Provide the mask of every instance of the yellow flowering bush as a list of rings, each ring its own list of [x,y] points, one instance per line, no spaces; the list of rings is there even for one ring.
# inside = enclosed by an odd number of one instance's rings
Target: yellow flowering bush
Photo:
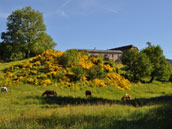
[[[90,58],[91,60],[94,64],[98,63],[98,58],[97,58],[93,56],[93,57]]]
[[[30,77],[31,78],[27,78],[27,82],[33,84],[34,84],[34,79]]]
[[[39,76],[38,74],[38,78],[42,79],[46,79],[47,77],[47,75],[43,73],[42,72]]]
[[[7,72],[7,77],[12,78],[13,77],[13,73],[9,72]]]
[[[33,75],[37,74],[37,71],[36,70],[31,70],[33,71],[30,71],[32,75],[33,73]]]
[[[104,81],[105,80],[99,79],[94,79],[92,83],[92,87],[106,87],[106,85]]]
[[[109,72],[111,72],[115,69],[113,68],[108,64],[106,65],[104,65],[104,69]]]
[[[130,81],[127,79],[126,79],[119,74],[115,73],[111,73],[107,74],[107,78],[106,76],[107,82],[108,84],[117,88],[122,89],[130,89],[131,85]]]
[[[83,68],[85,69],[89,69],[93,66],[93,62],[92,64],[91,59],[90,61],[87,55],[79,55],[81,56],[80,59],[79,65]]]
[[[46,86],[51,84],[51,80],[49,79],[45,79],[47,80],[43,80],[42,83],[43,86]]]
[[[131,85],[130,82],[119,74],[119,69],[114,72],[115,71],[112,65],[106,62],[104,62],[102,56],[93,57],[89,57],[89,55],[87,54],[78,54],[75,49],[74,54],[75,56],[79,56],[75,62],[72,62],[74,59],[68,55],[70,60],[69,59],[68,65],[63,65],[61,61],[62,55],[64,57],[63,52],[57,51],[50,49],[51,50],[47,50],[41,54],[34,57],[28,60],[29,61],[20,62],[17,64],[7,68],[4,71],[4,76],[1,77],[3,81],[0,82],[7,86],[10,85],[19,85],[22,83],[29,83],[29,84],[46,86],[50,85],[56,87],[64,87],[74,89],[80,89],[78,88],[84,86],[101,87],[112,86],[116,88],[118,88],[122,90],[126,89],[130,89]]]
[[[24,78],[25,77],[22,76],[18,77],[18,80],[24,80]]]

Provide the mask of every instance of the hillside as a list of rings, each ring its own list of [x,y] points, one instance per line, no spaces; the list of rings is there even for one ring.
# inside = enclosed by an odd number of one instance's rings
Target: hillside
[[[152,83],[147,83],[143,84],[139,83],[135,84],[129,82],[120,76],[119,77],[117,71],[117,66],[111,67],[109,62],[108,68],[113,69],[112,71],[108,71],[105,78],[97,78],[105,83],[104,87],[101,82],[96,85],[95,79],[88,80],[87,74],[85,74],[87,79],[81,81],[80,79],[76,81],[60,82],[60,79],[47,75],[53,67],[53,70],[58,66],[62,71],[66,70],[65,79],[68,74],[75,75],[71,71],[70,67],[64,67],[55,60],[56,56],[50,56],[54,53],[47,52],[36,57],[25,60],[6,63],[0,63],[0,76],[4,79],[1,79],[1,86],[6,85],[8,89],[8,93],[1,93],[0,96],[0,128],[5,129],[70,129],[68,128],[77,129],[130,129],[172,129],[171,123],[172,121],[171,115],[172,111],[172,82],[164,83],[156,81]],[[115,86],[109,84],[106,78],[108,74],[114,74],[119,79]],[[53,90],[57,92],[57,96],[43,97],[40,95],[46,90]],[[127,93],[131,94],[131,100],[125,101],[121,101],[121,98]],[[96,66],[102,65],[103,71],[106,69],[107,62],[95,63],[90,62]],[[92,90],[92,96],[88,98],[85,97],[85,90]],[[52,82],[50,84],[44,85],[43,81],[48,79]],[[43,73],[47,76],[44,78],[39,78]],[[128,88],[122,89],[126,84],[131,86]],[[35,84],[35,79],[38,79],[38,85]],[[34,81],[29,81],[26,79],[33,79]],[[117,82],[117,80],[113,78],[113,82]],[[99,60],[99,58],[94,58],[95,60]],[[56,63],[51,63],[51,61],[55,61]],[[128,83],[121,83],[119,82],[127,82]],[[89,62],[89,58],[86,58]],[[87,65],[83,65],[85,68]],[[50,60],[54,57],[55,59]],[[54,75],[53,71],[52,75]],[[27,74],[27,76],[23,75]]]

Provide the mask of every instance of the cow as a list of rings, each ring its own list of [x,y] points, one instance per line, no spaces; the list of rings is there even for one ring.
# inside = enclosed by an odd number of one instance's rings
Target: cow
[[[85,91],[86,99],[87,97],[92,95],[92,92],[89,90],[87,90]]]
[[[52,95],[53,96],[57,96],[57,95],[56,91],[50,90],[46,90],[42,95],[42,96],[47,95],[48,96]]]
[[[2,92],[7,93],[8,92],[7,87],[1,87],[1,93],[4,93]]]
[[[122,102],[124,100],[130,100],[131,96],[130,94],[126,94],[121,98]]]

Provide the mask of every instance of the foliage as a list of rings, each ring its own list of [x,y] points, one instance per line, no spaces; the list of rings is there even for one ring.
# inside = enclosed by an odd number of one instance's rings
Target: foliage
[[[172,73],[172,66],[170,66],[166,60],[164,59],[166,58],[162,58],[160,64],[161,68],[160,68],[158,72],[157,70],[158,73],[156,78],[161,81],[169,81],[170,77]]]
[[[129,90],[131,86],[130,81],[121,76],[120,74],[108,73],[106,79],[107,77],[107,81],[109,85],[113,86],[122,90],[126,89]]]
[[[148,42],[148,47],[145,48],[140,52],[136,50],[130,50],[125,54],[122,57],[122,62],[125,66],[125,70],[128,71],[125,73],[125,77],[126,76],[132,80],[137,82],[138,81],[147,76],[151,76],[150,82],[152,82],[155,78],[161,81],[168,81],[172,72],[172,70],[171,66],[169,66],[166,60],[164,54],[163,56],[163,51],[159,45],[155,46]]]
[[[40,55],[35,56],[35,57],[23,62],[20,62],[5,69],[4,70],[4,74],[1,78],[0,84],[5,86],[20,85],[24,83],[25,84],[39,85],[44,86],[52,86],[57,87],[60,85],[61,87],[70,88],[74,88],[78,89],[80,86],[80,88],[84,86],[99,87],[104,87],[111,86],[122,89],[130,89],[126,87],[130,86],[130,82],[125,79],[115,72],[113,66],[112,68],[109,64],[105,64],[103,60],[99,57],[89,57],[89,56],[85,54],[81,54],[76,50],[67,50],[66,52],[56,51],[51,49],[44,52]],[[108,73],[113,73],[114,78],[113,76],[111,79],[106,78],[109,77]],[[111,83],[115,83],[115,87],[113,84]],[[116,78],[114,77],[117,76]]]
[[[74,81],[78,81],[82,79],[83,76],[85,76],[85,72],[83,68],[81,67],[75,67],[70,70],[73,72],[73,79]]]
[[[149,59],[146,55],[146,54],[138,52],[137,50],[129,50],[127,53],[122,56],[122,62],[125,66],[125,70],[128,72],[125,74],[129,74],[129,77],[130,75],[133,81],[138,81],[142,79],[140,78],[147,76],[151,74],[152,67]]]
[[[75,49],[70,49],[65,52],[63,54],[60,61],[60,64],[64,66],[65,67],[71,67],[79,64],[80,56],[79,57],[79,52]]]
[[[110,65],[110,67],[115,67],[115,65],[114,61],[111,60],[109,61],[104,62],[105,65]]]
[[[90,79],[90,80],[98,78],[101,79],[105,78],[106,74],[103,70],[104,69],[100,66],[94,65],[89,69],[87,75],[88,73],[88,79]]]
[[[35,10],[28,6],[27,7],[20,9],[22,10],[17,10],[13,12],[12,13],[12,14],[8,16],[7,27],[7,32],[3,32],[1,36],[3,45],[0,45],[0,49],[7,49],[2,53],[7,56],[4,57],[9,59],[12,58],[14,58],[12,59],[18,58],[18,52],[21,53],[22,53],[23,57],[25,57],[27,58],[31,56],[34,56],[43,52],[48,49],[52,48],[56,45],[55,44],[52,39],[45,31],[46,31],[46,27],[44,23],[43,22],[43,17],[41,13]]]
[[[149,59],[150,59],[153,70],[152,68],[151,73],[151,78],[150,82],[152,82],[156,76],[159,79],[164,81],[169,80],[169,78],[171,74],[171,66],[169,66],[166,60],[164,54],[163,56],[163,51],[159,45],[155,46],[150,44],[152,43],[148,42],[147,45],[148,43],[148,47],[147,47],[141,51],[141,52],[146,54]]]

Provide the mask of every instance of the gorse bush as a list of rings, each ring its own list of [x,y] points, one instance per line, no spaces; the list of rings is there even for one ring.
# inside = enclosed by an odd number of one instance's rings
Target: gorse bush
[[[84,53],[80,53],[79,54],[77,50],[68,50],[65,52],[58,51],[52,50],[47,50],[41,54],[22,63],[21,62],[8,68],[4,69],[4,74],[1,78],[1,85],[7,86],[20,85],[23,83],[28,83],[33,85],[50,86],[58,87],[58,86],[62,87],[73,88],[79,89],[78,88],[83,86],[100,87],[112,86],[117,88],[124,89],[129,89],[130,85],[130,82],[119,74],[115,72],[114,67],[108,63],[104,62],[102,58],[102,56],[94,57],[90,57],[86,54]]]

